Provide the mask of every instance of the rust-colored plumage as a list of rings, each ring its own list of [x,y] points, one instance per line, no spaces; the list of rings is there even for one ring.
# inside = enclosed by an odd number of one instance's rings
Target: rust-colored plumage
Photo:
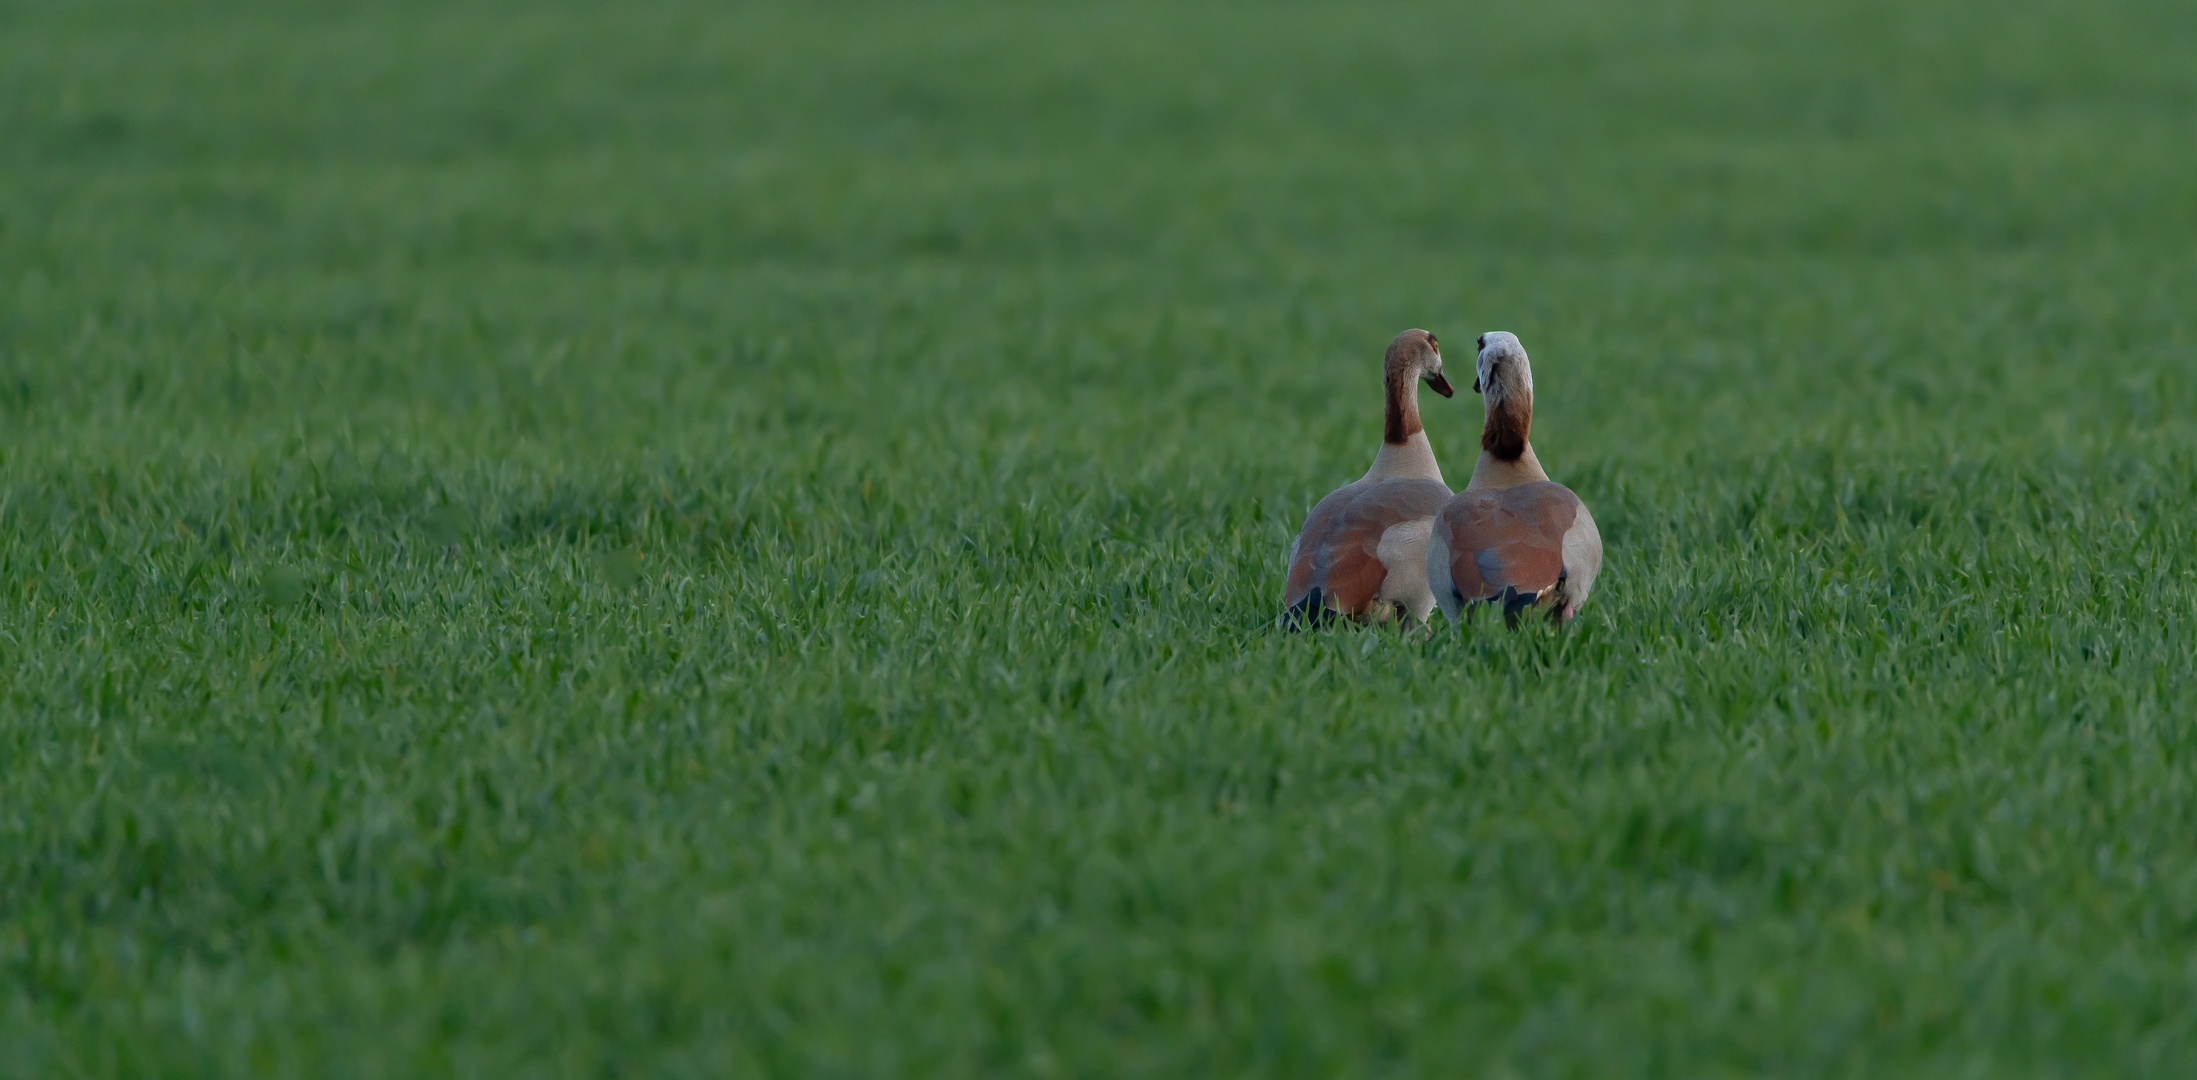
[[[1450,497],[1450,489],[1437,479],[1398,478],[1360,481],[1333,492],[1313,508],[1292,550],[1284,607],[1317,619],[1329,611],[1357,618],[1374,618],[1387,613],[1377,610],[1384,597],[1400,600],[1409,592],[1426,592],[1422,569],[1411,565],[1412,557],[1423,558],[1427,524]],[[1407,548],[1396,568],[1383,558],[1384,541],[1389,548]],[[1401,571],[1400,578],[1416,581],[1416,588],[1389,588],[1392,570]],[[1413,613],[1422,620],[1434,604]]]
[[[1575,613],[1600,566],[1600,538],[1582,501],[1566,487],[1547,480],[1494,489],[1469,489],[1449,499],[1435,518],[1429,548],[1429,581],[1444,612],[1456,618],[1464,604],[1499,600],[1511,614],[1526,606],[1547,606],[1560,622]]]

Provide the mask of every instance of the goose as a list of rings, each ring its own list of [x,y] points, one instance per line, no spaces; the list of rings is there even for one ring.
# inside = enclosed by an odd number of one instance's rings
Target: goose
[[[1588,507],[1570,489],[1549,480],[1528,440],[1532,412],[1533,382],[1527,354],[1514,333],[1496,331],[1480,336],[1474,390],[1483,395],[1485,414],[1481,453],[1465,489],[1446,501],[1434,521],[1426,556],[1426,579],[1445,615],[1455,624],[1467,603],[1499,603],[1513,628],[1527,609],[1545,609],[1558,625],[1574,619],[1590,593],[1602,564],[1602,542]]]
[[[1426,330],[1409,329],[1395,336],[1384,357],[1386,403],[1383,441],[1366,476],[1327,495],[1313,508],[1289,551],[1284,620],[1292,629],[1342,616],[1363,622],[1381,622],[1403,613],[1423,624],[1437,603],[1425,576],[1425,554],[1433,516],[1451,496],[1421,422],[1416,389],[1421,380],[1446,398],[1454,392],[1443,374],[1438,339]]]

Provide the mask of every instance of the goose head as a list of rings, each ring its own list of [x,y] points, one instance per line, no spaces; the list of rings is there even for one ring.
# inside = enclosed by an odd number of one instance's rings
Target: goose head
[[[1486,420],[1481,446],[1500,460],[1515,460],[1524,452],[1531,420],[1533,387],[1531,370],[1526,351],[1513,333],[1501,331],[1492,331],[1479,336],[1474,390],[1484,396]]]
[[[1477,341],[1476,375],[1473,390],[1484,395],[1491,410],[1499,403],[1522,398],[1530,404],[1532,392],[1532,377],[1527,354],[1515,334],[1503,331],[1491,331],[1480,336]]]
[[[1385,359],[1385,370],[1390,386],[1401,389],[1415,380],[1422,380],[1437,393],[1445,397],[1453,396],[1453,388],[1444,375],[1438,341],[1432,333],[1419,329],[1409,329],[1397,335],[1389,346]]]

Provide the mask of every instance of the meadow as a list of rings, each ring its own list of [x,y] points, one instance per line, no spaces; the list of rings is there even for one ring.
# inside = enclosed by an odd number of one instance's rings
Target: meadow
[[[2169,1],[1266,5],[213,3],[0,3],[0,1073],[12,1076],[843,1076],[2130,1077],[2178,1075],[2197,1054],[2197,341],[2197,17]],[[1365,470],[1380,436],[1380,350],[1407,325],[1456,343],[1507,328],[1533,353],[1539,456],[1595,510],[1609,562],[1576,627],[1277,630],[1285,548],[1312,502]],[[1479,402],[1426,398],[1428,430],[1454,485],[1470,473]]]

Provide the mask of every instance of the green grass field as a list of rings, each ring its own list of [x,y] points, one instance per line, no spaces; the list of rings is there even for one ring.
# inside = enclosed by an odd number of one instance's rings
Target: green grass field
[[[2197,1060],[2197,157],[2197,17],[2179,3],[1552,3],[1460,7],[0,3],[0,1075],[2172,1077]],[[1610,560],[1579,626],[1278,633],[1283,551],[1313,500],[1364,471],[1380,436],[1380,350],[1414,324],[1455,343],[1509,328],[1533,351],[1540,457],[1594,508]],[[1470,473],[1479,399],[1426,402],[1453,484]]]

